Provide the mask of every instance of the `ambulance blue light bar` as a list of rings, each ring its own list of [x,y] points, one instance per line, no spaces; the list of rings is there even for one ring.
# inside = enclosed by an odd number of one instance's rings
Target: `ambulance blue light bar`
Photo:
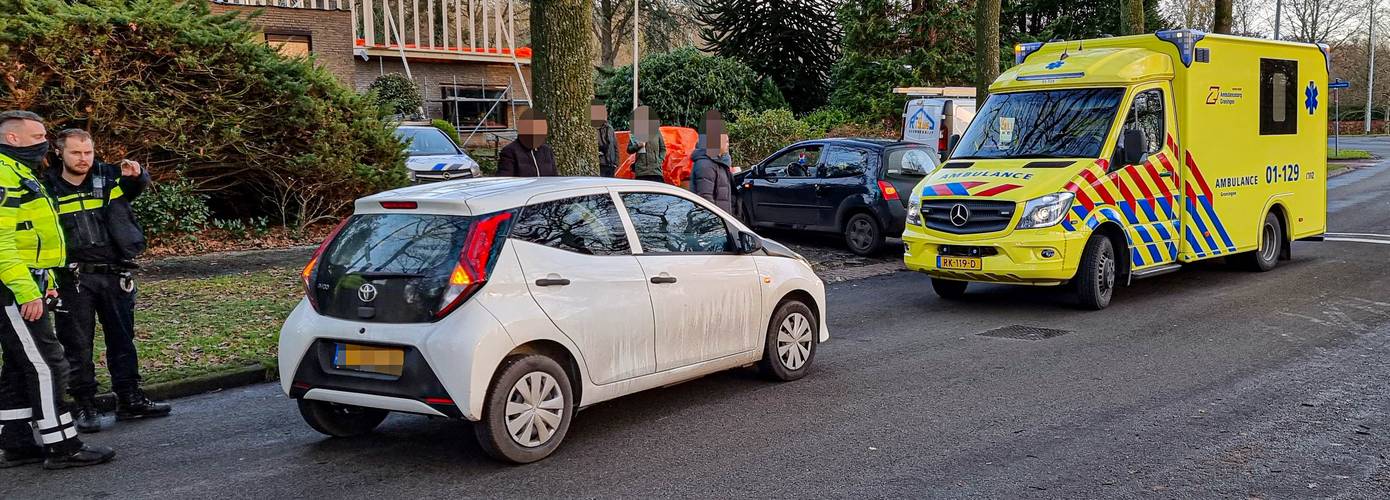
[[[1196,43],[1205,37],[1206,33],[1196,30],[1166,30],[1156,32],[1155,35],[1160,39],[1174,44],[1178,49],[1181,61],[1185,67],[1191,67],[1194,57]]]
[[[1016,78],[1017,81],[1033,81],[1052,80],[1063,79],[1080,78],[1084,77],[1085,72],[1071,72],[1067,73],[1044,74],[1022,75]]]
[[[1015,64],[1022,64],[1030,53],[1035,52],[1043,47],[1044,42],[1028,42],[1028,43],[1015,44]]]

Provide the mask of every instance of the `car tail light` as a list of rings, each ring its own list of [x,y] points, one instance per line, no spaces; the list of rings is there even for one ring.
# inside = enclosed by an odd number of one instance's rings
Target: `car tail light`
[[[899,194],[896,188],[891,183],[884,181],[878,181],[878,184],[882,193],[884,200],[888,201],[899,200]]]
[[[302,280],[306,296],[314,310],[318,310],[317,298],[312,286],[315,280],[318,264],[321,257],[330,243],[348,222],[351,218],[344,218],[326,237],[317,249],[313,256],[301,273]]]
[[[450,276],[448,290],[442,299],[440,308],[434,317],[443,318],[454,310],[485,284],[501,247],[500,243],[506,236],[512,217],[512,212],[502,212],[480,219],[471,226],[458,262]]]

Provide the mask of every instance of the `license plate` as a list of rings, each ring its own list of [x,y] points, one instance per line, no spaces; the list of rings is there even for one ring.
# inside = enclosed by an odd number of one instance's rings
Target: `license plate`
[[[334,361],[334,368],[395,376],[399,377],[403,373],[404,349],[378,347],[352,344],[338,343],[335,350]]]
[[[938,256],[938,268],[942,269],[965,270],[978,271],[982,270],[982,259],[978,257],[966,257]]]

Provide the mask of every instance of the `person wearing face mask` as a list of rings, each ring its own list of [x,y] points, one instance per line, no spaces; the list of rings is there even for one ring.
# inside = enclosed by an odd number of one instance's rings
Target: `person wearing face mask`
[[[141,389],[134,334],[135,284],[131,271],[135,267],[132,261],[144,248],[144,237],[134,219],[130,204],[150,182],[149,174],[138,162],[123,160],[117,166],[98,161],[94,157],[95,144],[91,134],[78,128],[60,131],[54,142],[62,159],[61,168],[48,168],[42,177],[43,185],[56,200],[67,248],[68,264],[56,271],[62,306],[54,313],[57,335],[64,348],[70,369],[68,392],[76,403],[76,429],[84,433],[101,431],[101,420],[95,401],[98,387],[93,359],[93,347],[96,321],[100,321],[106,347],[107,367],[111,374],[112,388],[118,399],[117,420],[167,416],[171,410],[170,405],[150,401]]]
[[[4,362],[0,375],[0,467],[11,467],[42,462],[47,469],[61,469],[106,463],[116,454],[109,448],[87,445],[78,439],[73,419],[62,398],[68,368],[63,349],[47,318],[44,295],[54,285],[50,271],[65,264],[65,242],[53,202],[35,174],[47,152],[47,133],[42,119],[32,112],[8,111],[0,114],[0,229],[0,337],[0,349]]]
[[[518,122],[518,139],[504,147],[499,155],[497,177],[538,177],[558,175],[553,150],[545,143],[548,131],[546,117],[538,110],[532,108],[524,112]]]

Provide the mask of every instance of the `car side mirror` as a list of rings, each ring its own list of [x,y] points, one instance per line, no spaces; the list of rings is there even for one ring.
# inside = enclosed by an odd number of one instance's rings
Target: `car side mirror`
[[[1148,148],[1147,142],[1142,131],[1135,129],[1124,130],[1122,138],[1122,150],[1120,155],[1121,165],[1113,165],[1117,168],[1124,165],[1134,165],[1142,162]]]
[[[951,152],[956,148],[961,139],[961,135],[957,134],[953,134],[948,138],[947,145],[947,150],[940,152],[942,161],[947,160],[950,156]]]
[[[759,251],[763,249],[763,244],[761,238],[755,234],[750,232],[742,231],[738,233],[738,248],[740,254],[751,254]]]

